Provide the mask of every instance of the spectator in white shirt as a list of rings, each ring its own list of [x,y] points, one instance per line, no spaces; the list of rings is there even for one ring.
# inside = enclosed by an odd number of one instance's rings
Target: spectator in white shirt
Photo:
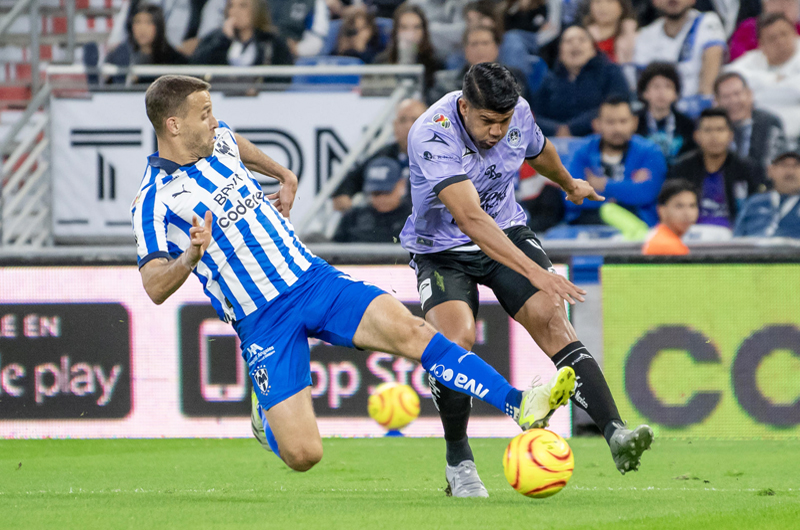
[[[634,63],[641,70],[654,61],[675,62],[682,81],[682,91],[681,95],[684,99],[679,107],[688,113],[697,115],[703,107],[710,106],[714,82],[720,70],[726,46],[726,35],[719,17],[713,12],[702,13],[694,9],[695,0],[653,0],[653,4],[663,15],[654,22],[640,30],[636,43],[634,54]]]
[[[794,25],[786,16],[780,13],[769,13],[760,17],[758,26],[759,48],[747,53],[729,65],[728,70],[739,73],[745,78],[753,93],[756,105],[781,117],[787,137],[792,142],[796,142],[800,133],[800,48]]]

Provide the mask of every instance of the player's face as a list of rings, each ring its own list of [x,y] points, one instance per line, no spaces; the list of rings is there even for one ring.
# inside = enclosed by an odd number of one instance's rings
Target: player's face
[[[489,149],[495,146],[507,133],[514,113],[514,109],[504,114],[484,109],[479,109],[471,106],[463,98],[459,100],[459,108],[464,119],[464,123],[467,131],[477,146],[482,149]]]
[[[199,158],[205,158],[213,154],[215,130],[219,125],[212,113],[212,106],[209,91],[198,91],[187,97],[187,114],[181,121],[180,136],[183,140],[185,146],[191,153]]]
[[[721,117],[709,117],[701,120],[695,135],[695,140],[705,154],[715,156],[719,156],[727,152],[729,146],[733,139],[733,131],[729,128],[726,120]]]
[[[752,93],[739,78],[730,78],[719,85],[718,91],[716,98],[719,105],[727,111],[732,121],[739,122],[751,117],[753,105],[753,97]]]
[[[768,176],[773,183],[774,189],[781,194],[790,195],[800,193],[800,162],[795,158],[789,157],[769,166],[768,171]]]
[[[680,236],[684,235],[697,220],[699,215],[699,210],[696,195],[689,191],[684,191],[674,196],[664,205],[658,207],[658,214],[662,223],[663,223],[674,232]]]
[[[695,4],[695,0],[655,0],[653,5],[668,18],[679,19],[684,16],[689,9]]]
[[[646,90],[641,95],[651,108],[665,109],[671,106],[678,98],[675,86],[672,81],[662,76],[655,76],[648,84]]]
[[[595,126],[602,138],[603,142],[617,149],[622,149],[629,142],[637,127],[637,122],[636,118],[632,113],[629,106],[625,104],[618,105],[602,105],[599,112],[598,118],[595,122]]]
[[[779,20],[762,30],[759,40],[759,44],[762,51],[766,57],[769,65],[781,65],[790,60],[795,53],[797,37],[796,29],[790,24],[783,20]]]

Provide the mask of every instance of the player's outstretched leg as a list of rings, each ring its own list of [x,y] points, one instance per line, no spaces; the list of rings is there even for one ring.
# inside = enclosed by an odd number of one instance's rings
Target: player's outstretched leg
[[[448,340],[420,318],[414,316],[399,301],[388,295],[381,295],[373,300],[364,314],[352,342],[359,348],[380,351],[402,356],[419,361],[428,372],[446,387],[485,401],[515,419],[520,426],[526,429],[545,421],[555,409],[566,404],[574,389],[574,371],[568,367],[561,369],[548,384],[535,386],[524,392],[512,387],[504,377],[474,353],[466,350]]]
[[[641,425],[631,431],[625,428],[608,385],[602,371],[594,358],[580,341],[568,319],[563,305],[555,307],[545,293],[538,292],[529,299],[514,318],[522,324],[559,369],[567,367],[573,368],[577,379],[575,393],[572,400],[575,405],[586,411],[603,433],[612,453],[616,466],[621,473],[631,470],[638,470],[642,453],[651,447],[654,434],[648,425]]]

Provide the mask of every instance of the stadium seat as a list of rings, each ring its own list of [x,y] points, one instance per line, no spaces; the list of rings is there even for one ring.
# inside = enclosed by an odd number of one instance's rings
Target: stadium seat
[[[335,91],[339,90],[348,91],[359,85],[360,81],[360,75],[294,75],[292,81],[289,91],[311,91],[316,90]],[[294,65],[299,66],[332,65],[341,66],[352,66],[364,64],[362,60],[354,57],[330,56],[300,57]]]
[[[342,23],[341,19],[331,20],[328,36],[327,35],[320,54],[323,55],[331,55],[335,50],[337,38]],[[375,19],[380,33],[381,43],[384,46],[388,45],[391,38],[391,34],[393,23],[392,19],[388,18],[381,18],[379,17]]]

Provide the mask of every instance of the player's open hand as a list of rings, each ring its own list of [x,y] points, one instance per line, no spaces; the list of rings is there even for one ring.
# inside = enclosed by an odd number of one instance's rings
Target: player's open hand
[[[204,224],[200,226],[198,216],[193,216],[192,226],[189,231],[190,241],[190,245],[186,252],[188,262],[187,265],[192,269],[196,266],[203,256],[211,241],[212,235],[212,230],[213,216],[210,210],[205,213]]]
[[[587,181],[579,179],[573,179],[573,189],[565,190],[567,194],[567,199],[577,205],[582,204],[583,200],[586,199],[596,201],[601,201],[605,200],[605,197],[601,196]]]
[[[538,270],[529,278],[532,284],[541,291],[548,295],[555,305],[562,305],[564,300],[570,304],[574,304],[578,301],[583,302],[586,291],[576,286],[564,277],[554,273],[538,268]]]
[[[289,218],[290,212],[294,202],[298,184],[298,178],[290,171],[288,171],[282,182],[278,192],[268,195],[267,200],[274,201],[272,204],[284,217]]]

